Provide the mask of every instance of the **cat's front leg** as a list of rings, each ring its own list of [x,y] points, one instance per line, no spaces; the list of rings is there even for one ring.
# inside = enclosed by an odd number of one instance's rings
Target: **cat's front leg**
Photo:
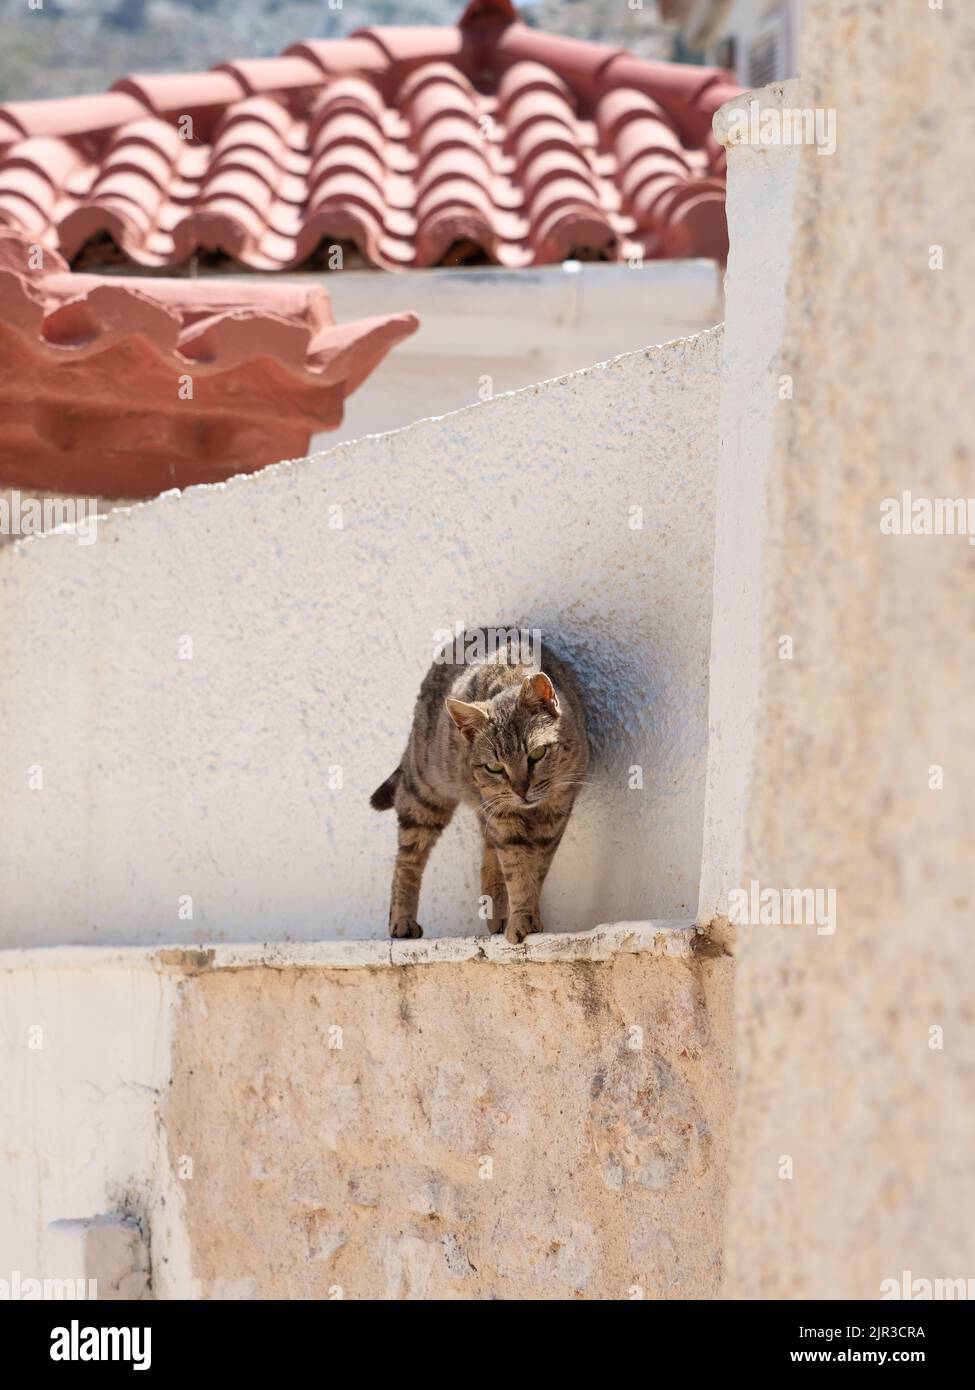
[[[398,845],[391,892],[389,920],[389,935],[394,938],[418,938],[423,936],[422,928],[416,920],[423,872],[433,846],[451,818],[453,807],[445,807],[442,813],[429,806],[409,806],[410,794],[406,788],[397,791]]]
[[[545,931],[540,914],[540,898],[542,887],[554,854],[565,828],[567,819],[560,824],[510,831],[503,828],[498,830],[494,843],[506,884],[509,908],[505,936],[510,943],[519,944],[529,935]]]
[[[507,889],[496,850],[486,837],[484,841],[480,878],[480,887],[482,902],[486,899],[491,912],[487,919],[488,931],[494,935],[505,931],[507,925],[508,909]]]

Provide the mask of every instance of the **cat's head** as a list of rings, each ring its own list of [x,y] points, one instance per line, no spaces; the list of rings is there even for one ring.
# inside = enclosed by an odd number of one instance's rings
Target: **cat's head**
[[[449,697],[445,703],[450,717],[467,741],[469,765],[472,777],[486,807],[522,809],[538,805],[565,776],[566,747],[559,735],[563,714],[552,682],[543,672],[527,676],[520,686],[510,686],[488,701],[469,703]]]

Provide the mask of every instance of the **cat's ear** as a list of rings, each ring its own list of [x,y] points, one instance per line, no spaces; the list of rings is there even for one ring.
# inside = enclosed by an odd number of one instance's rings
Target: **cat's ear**
[[[477,704],[469,703],[453,698],[447,698],[445,703],[448,712],[455,725],[469,741],[473,740],[475,734],[489,722],[489,716],[484,706]]]
[[[560,708],[557,696],[551,681],[542,671],[525,678],[519,696],[520,703],[529,707],[543,707],[552,717],[558,717],[560,713]]]

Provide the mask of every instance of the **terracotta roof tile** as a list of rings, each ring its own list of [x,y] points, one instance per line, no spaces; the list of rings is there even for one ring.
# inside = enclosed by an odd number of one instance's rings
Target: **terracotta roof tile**
[[[543,33],[518,21],[508,0],[473,0],[456,28],[371,28],[349,38],[295,43],[278,58],[229,61],[206,73],[130,75],[103,96],[15,103],[0,109],[0,220],[73,260],[113,250],[116,259],[151,268],[181,265],[197,254],[222,256],[258,270],[294,269],[308,263],[323,244],[344,243],[372,264],[391,269],[485,259],[509,266],[540,264],[577,255],[620,260],[639,250],[649,256],[724,255],[724,155],[710,131],[713,112],[736,90],[731,75],[719,69],[647,61],[606,45]]]
[[[46,254],[47,272],[31,273],[28,242],[9,234],[0,238],[0,485],[58,493],[136,498],[152,496],[167,488],[217,480],[307,452],[311,436],[341,423],[344,398],[359,386],[393,346],[417,329],[416,316],[403,314],[335,325],[325,291],[286,282],[110,277],[71,273],[53,252]],[[191,399],[179,387],[191,379]]]

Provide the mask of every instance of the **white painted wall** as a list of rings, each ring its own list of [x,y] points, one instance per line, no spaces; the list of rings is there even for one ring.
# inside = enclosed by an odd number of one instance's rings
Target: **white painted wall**
[[[158,1105],[169,1084],[171,1016],[177,983],[143,959],[68,960],[62,955],[55,960],[31,962],[0,957],[0,1189],[5,1194],[0,1213],[0,1278],[79,1280],[93,1276],[92,1251],[85,1249],[86,1223],[118,1226],[126,1217],[151,1222],[160,1297],[178,1287],[188,1296],[192,1291],[180,1219],[180,1196],[165,1155],[165,1137],[158,1123]],[[100,1299],[112,1294],[104,1276],[97,1287]],[[130,1292],[137,1281],[131,1277],[122,1284]]]
[[[326,449],[338,442],[401,427],[422,418],[439,415],[651,345],[691,335],[720,323],[723,316],[721,270],[712,260],[648,262],[641,267],[576,263],[514,272],[497,269],[434,270],[395,275],[348,271],[317,277],[330,294],[338,321],[410,310],[420,314],[420,330],[396,349],[346,403],[345,419],[338,431],[316,437],[312,449]]]
[[[736,98],[715,115],[716,137],[729,149],[729,216],[736,231],[726,278],[728,313],[722,371],[719,458],[716,483],[714,605],[710,663],[709,717],[710,731],[701,882],[698,920],[703,926],[727,912],[727,891],[738,884],[758,710],[763,568],[767,535],[766,488],[781,392],[790,388],[780,377],[779,359],[785,326],[786,296],[794,227],[793,210],[800,155],[799,146],[756,147],[729,143],[728,120],[740,104]],[[788,82],[753,93],[763,109],[801,105],[799,82]]]
[[[636,354],[435,420],[220,486],[191,489],[112,516],[91,547],[58,533],[5,547],[0,557],[0,615],[6,635],[0,713],[5,735],[0,775],[3,944],[310,939],[383,935],[395,822],[368,809],[368,795],[397,763],[436,631],[454,623],[520,622],[562,639],[587,685],[598,763],[556,860],[543,906],[550,929],[575,929],[620,919],[692,917],[697,903],[707,734],[706,699],[712,589],[712,513],[721,335],[719,331]],[[420,913],[429,934],[465,935],[476,923],[476,828],[466,815],[450,828],[431,862]],[[644,767],[644,790],[627,789],[632,765]],[[643,530],[629,528],[631,507],[643,507]],[[193,898],[193,920],[179,917],[183,895]],[[328,789],[334,767],[342,768],[342,790]],[[178,656],[185,637],[192,638],[192,660]],[[338,505],[344,529],[330,529]]]

